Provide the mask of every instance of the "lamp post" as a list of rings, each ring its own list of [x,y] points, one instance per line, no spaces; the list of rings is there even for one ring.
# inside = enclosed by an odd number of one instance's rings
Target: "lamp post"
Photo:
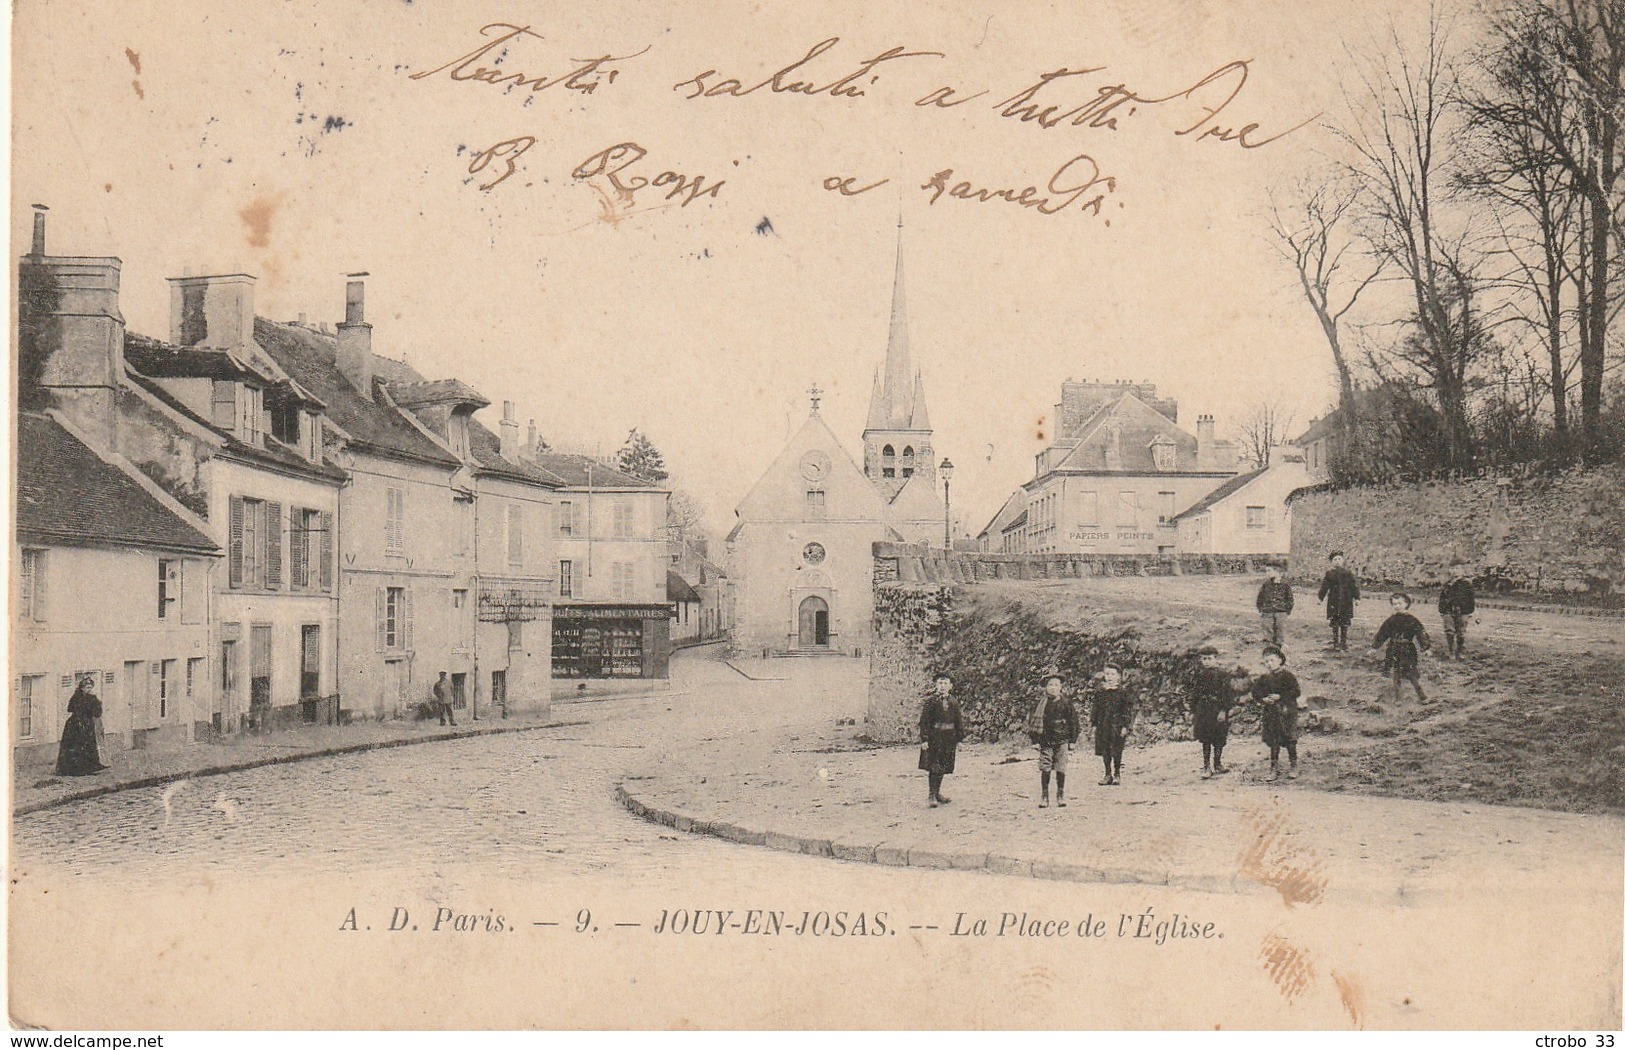
[[[951,551],[951,505],[950,484],[954,469],[951,459],[943,458],[939,468],[944,484],[945,519],[944,526],[944,551]]]

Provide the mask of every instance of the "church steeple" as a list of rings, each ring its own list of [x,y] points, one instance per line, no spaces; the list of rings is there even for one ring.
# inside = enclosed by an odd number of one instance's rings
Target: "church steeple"
[[[890,322],[884,367],[876,370],[863,440],[865,448],[864,471],[890,501],[916,472],[934,479],[935,465],[922,379],[911,363],[905,294],[902,221],[899,215]]]

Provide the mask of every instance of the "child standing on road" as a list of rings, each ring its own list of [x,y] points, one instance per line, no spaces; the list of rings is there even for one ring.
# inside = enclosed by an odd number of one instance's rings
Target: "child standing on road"
[[[1033,713],[1030,732],[1038,749],[1041,786],[1040,808],[1048,807],[1050,802],[1050,780],[1053,772],[1056,789],[1055,799],[1058,807],[1066,807],[1064,792],[1069,752],[1074,748],[1080,735],[1081,727],[1073,702],[1063,694],[1062,680],[1059,674],[1051,673],[1045,677],[1044,690]]]
[[[1286,748],[1290,762],[1289,779],[1296,779],[1298,762],[1296,746],[1298,736],[1297,717],[1301,691],[1296,677],[1284,668],[1285,655],[1277,646],[1266,646],[1261,654],[1265,671],[1254,680],[1251,692],[1253,699],[1261,705],[1261,726],[1263,742],[1269,749],[1271,771],[1268,780],[1272,782],[1280,778],[1279,753],[1282,747]]]
[[[1290,584],[1283,580],[1281,573],[1277,570],[1272,570],[1258,591],[1256,603],[1263,627],[1265,644],[1284,645],[1284,632],[1286,620],[1293,608],[1294,598]]]
[[[1218,666],[1218,649],[1208,646],[1199,650],[1202,666],[1197,672],[1191,700],[1192,734],[1202,747],[1202,779],[1230,772],[1222,763],[1222,754],[1228,738],[1230,713],[1235,694],[1231,687],[1229,674]]]
[[[1455,562],[1452,566],[1452,577],[1441,591],[1438,601],[1448,653],[1452,659],[1460,659],[1464,654],[1466,621],[1475,613],[1476,607],[1474,588],[1463,563]]]
[[[1104,786],[1120,785],[1121,781],[1122,756],[1132,715],[1132,705],[1127,691],[1122,688],[1121,669],[1114,665],[1107,665],[1101,672],[1100,687],[1094,694],[1091,715],[1091,724],[1094,730],[1095,753],[1102,758],[1105,774],[1100,784]]]
[[[946,674],[935,678],[934,692],[923,704],[920,719],[921,738],[919,768],[928,772],[928,804],[932,809],[951,801],[940,793],[943,778],[954,771],[957,746],[964,738],[963,717],[959,702],[952,695],[952,681]]]
[[[1326,602],[1326,616],[1331,627],[1332,641],[1329,648],[1335,651],[1348,651],[1348,628],[1352,621],[1355,603],[1361,598],[1357,581],[1351,571],[1345,567],[1345,557],[1343,551],[1333,551],[1330,555],[1331,568],[1325,573],[1318,592],[1319,600]]]
[[[1401,681],[1409,681],[1415,689],[1419,701],[1426,702],[1426,697],[1420,681],[1419,664],[1421,651],[1432,648],[1423,624],[1409,610],[1412,602],[1407,594],[1400,592],[1392,595],[1390,600],[1393,612],[1381,626],[1371,646],[1372,653],[1387,644],[1384,672],[1391,676],[1394,703],[1399,702]]]

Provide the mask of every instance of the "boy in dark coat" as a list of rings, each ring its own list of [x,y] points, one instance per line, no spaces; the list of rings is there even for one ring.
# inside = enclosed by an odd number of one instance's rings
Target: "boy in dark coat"
[[[1100,784],[1104,786],[1120,785],[1122,756],[1132,715],[1132,704],[1128,693],[1121,686],[1121,669],[1108,664],[1101,672],[1101,686],[1094,694],[1091,715],[1091,725],[1094,730],[1094,752],[1102,758],[1105,774]]]
[[[1409,681],[1415,689],[1419,701],[1426,701],[1419,674],[1420,652],[1431,648],[1431,643],[1423,625],[1409,610],[1412,600],[1403,592],[1392,595],[1390,600],[1393,612],[1381,626],[1371,646],[1372,653],[1386,645],[1384,672],[1391,676],[1394,703],[1399,702],[1401,681]]]
[[[1345,567],[1345,557],[1343,551],[1333,551],[1330,556],[1331,567],[1325,574],[1319,589],[1319,600],[1326,602],[1326,615],[1331,626],[1332,642],[1330,648],[1336,651],[1348,651],[1348,628],[1352,621],[1355,604],[1361,597],[1357,581],[1351,571]]]
[[[1285,621],[1293,609],[1294,597],[1290,584],[1283,580],[1280,571],[1271,571],[1259,590],[1256,599],[1256,605],[1262,622],[1266,644],[1281,646],[1284,641]]]
[[[928,772],[929,806],[933,808],[952,801],[940,794],[943,777],[954,771],[957,746],[964,738],[963,716],[959,703],[951,694],[953,682],[947,675],[936,677],[933,694],[923,704],[920,719],[921,738],[919,768]]]
[[[1268,781],[1279,780],[1279,753],[1282,747],[1286,748],[1290,762],[1289,779],[1296,779],[1298,765],[1296,746],[1298,736],[1297,717],[1301,690],[1296,677],[1284,668],[1285,655],[1278,647],[1268,646],[1263,649],[1262,659],[1265,670],[1254,681],[1251,692],[1253,699],[1261,705],[1261,729],[1263,742],[1269,748],[1271,772]]]
[[[1235,697],[1228,673],[1218,666],[1218,649],[1209,646],[1199,650],[1202,666],[1198,671],[1190,701],[1193,737],[1202,745],[1202,778],[1207,779],[1230,771],[1222,762],[1222,755],[1228,739],[1230,713]]]
[[[1474,588],[1462,563],[1453,563],[1452,568],[1452,577],[1441,591],[1438,600],[1438,610],[1441,616],[1449,656],[1453,659],[1460,659],[1464,654],[1466,621],[1476,611]]]
[[[1055,780],[1057,807],[1066,807],[1064,790],[1069,751],[1075,746],[1082,730],[1073,702],[1063,695],[1062,681],[1058,673],[1046,676],[1044,689],[1032,722],[1036,729],[1041,787],[1040,808],[1048,807],[1050,799],[1049,791],[1052,772]]]

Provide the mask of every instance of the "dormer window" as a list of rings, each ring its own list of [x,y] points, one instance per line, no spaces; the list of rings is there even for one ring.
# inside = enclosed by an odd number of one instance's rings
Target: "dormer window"
[[[1176,445],[1164,437],[1160,437],[1150,445],[1155,469],[1159,471],[1170,471],[1175,468],[1176,458]]]
[[[303,415],[297,402],[290,399],[282,398],[273,401],[269,410],[271,434],[277,441],[304,452],[305,444],[302,440]]]
[[[246,443],[263,447],[266,426],[263,391],[259,388],[244,383],[241,388],[240,415],[242,426],[240,437]]]
[[[448,442],[454,455],[461,460],[468,460],[470,451],[470,437],[468,415],[461,413],[453,413],[448,422]]]

